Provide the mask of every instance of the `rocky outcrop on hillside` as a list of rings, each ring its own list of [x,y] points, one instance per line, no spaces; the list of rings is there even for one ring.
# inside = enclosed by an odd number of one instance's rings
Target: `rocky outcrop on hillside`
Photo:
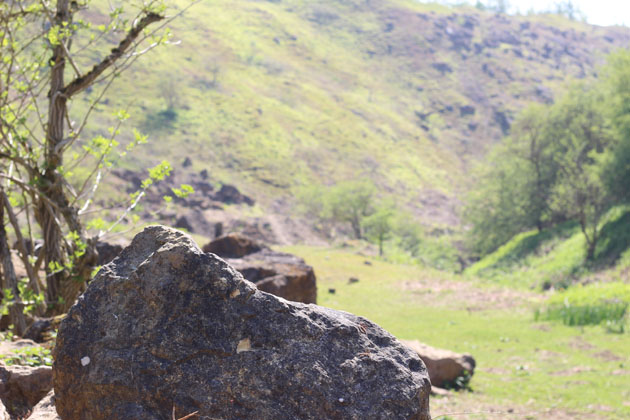
[[[162,205],[164,196],[170,197],[176,203],[185,208],[207,209],[214,208],[220,209],[225,204],[240,204],[251,206],[255,205],[255,200],[241,192],[237,187],[223,183],[217,191],[209,178],[208,171],[203,170],[198,173],[183,169],[184,170],[173,170],[170,176],[156,184],[146,192],[145,202],[156,205]],[[139,190],[146,175],[140,172],[129,170],[115,170],[111,173],[125,183],[127,192],[132,193]],[[186,197],[179,197],[173,192],[172,188],[180,188],[182,184],[190,185],[195,191]]]
[[[57,339],[54,384],[57,409],[63,419],[134,419],[153,420],[184,416],[196,412],[200,418],[231,418],[264,420],[323,419],[400,419],[429,420],[429,380],[426,369],[418,356],[381,328],[361,317],[312,305],[290,302],[260,291],[222,260],[212,254],[203,253],[186,234],[160,226],[150,226],[138,235],[119,257],[102,269],[62,323]]]
[[[409,87],[417,91],[417,106],[413,109],[418,126],[434,141],[446,148],[454,148],[464,161],[484,153],[488,145],[496,142],[509,133],[514,118],[521,109],[533,102],[548,103],[554,101],[555,91],[568,78],[583,79],[594,78],[607,53],[626,47],[630,41],[630,30],[622,27],[598,27],[570,21],[559,16],[511,16],[477,11],[470,8],[453,8],[451,13],[413,13],[383,2],[381,6],[372,8],[382,28],[381,33],[362,36],[365,41],[366,52],[374,59],[396,64],[402,78],[408,79]],[[348,21],[342,17],[334,26],[340,30],[347,30]],[[416,81],[405,75],[417,75]]]
[[[316,279],[313,268],[305,263],[303,259],[293,255],[274,251],[253,239],[239,233],[233,233],[215,239],[203,247],[203,252],[211,252],[223,258],[236,269],[248,280],[254,283],[261,290],[292,301],[306,303],[316,303],[317,292]]]
[[[138,63],[141,70],[155,73],[158,79],[171,80],[180,92],[192,92],[177,111],[186,118],[167,130],[156,130],[149,135],[159,143],[163,143],[176,170],[173,186],[188,182],[205,197],[218,194],[222,200],[200,201],[192,197],[184,200],[190,213],[157,220],[172,225],[183,215],[178,225],[208,236],[216,220],[203,213],[206,208],[225,206],[224,200],[247,203],[244,196],[234,200],[230,191],[219,192],[217,177],[234,180],[242,195],[256,201],[266,213],[295,217],[295,194],[303,187],[331,185],[353,176],[368,179],[429,228],[459,225],[461,202],[469,182],[468,170],[511,130],[516,114],[533,102],[550,103],[564,91],[564,82],[570,79],[594,79],[607,54],[630,44],[630,29],[622,27],[598,27],[552,15],[511,16],[481,11],[469,6],[451,8],[418,1],[377,0],[279,1],[242,1],[218,0],[197,5],[202,13],[183,15],[180,36],[187,41],[173,55],[188,65],[189,72],[180,75],[174,66]],[[244,28],[226,23],[244,19],[249,22],[240,43],[231,43],[230,33]],[[138,185],[147,173],[122,174]],[[222,14],[222,21],[209,24],[201,16]],[[170,190],[159,187],[150,199],[160,200]],[[148,167],[156,163],[141,154],[138,165]],[[213,56],[202,60],[195,51],[214,51]],[[133,107],[141,115],[159,110]],[[212,118],[204,118],[205,110],[212,110]],[[315,223],[304,220],[319,235]],[[240,83],[251,78],[252,85]],[[209,226],[199,222],[205,217]]]

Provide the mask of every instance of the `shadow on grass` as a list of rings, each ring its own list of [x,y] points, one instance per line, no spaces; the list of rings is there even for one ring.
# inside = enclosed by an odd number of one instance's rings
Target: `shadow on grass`
[[[562,240],[567,239],[576,233],[578,227],[578,223],[574,221],[568,221],[538,233],[533,234],[526,237],[519,241],[510,252],[500,258],[495,265],[511,265],[520,261],[535,253],[539,252],[541,245],[551,240],[556,239]]]
[[[151,133],[161,131],[171,130],[174,124],[178,118],[178,114],[176,110],[172,108],[168,108],[154,113],[148,113],[145,118],[145,120],[142,127],[143,131]]]

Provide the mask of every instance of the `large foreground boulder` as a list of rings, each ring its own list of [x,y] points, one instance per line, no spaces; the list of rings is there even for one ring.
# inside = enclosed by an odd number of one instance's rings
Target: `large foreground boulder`
[[[291,302],[260,291],[225,262],[212,254],[204,254],[186,234],[160,226],[151,226],[141,232],[116,260],[102,268],[85,293],[72,308],[60,327],[55,352],[54,385],[57,410],[63,420],[88,419],[160,420],[181,417],[197,411],[199,418],[233,420],[354,420],[429,420],[430,383],[425,366],[416,354],[378,326],[361,317],[317,306]]]
[[[427,345],[416,340],[409,341],[401,340],[403,343],[416,352],[426,365],[432,385],[436,387],[459,388],[467,382],[473,374],[476,364],[475,360],[471,355],[455,353],[449,350],[435,348]]]

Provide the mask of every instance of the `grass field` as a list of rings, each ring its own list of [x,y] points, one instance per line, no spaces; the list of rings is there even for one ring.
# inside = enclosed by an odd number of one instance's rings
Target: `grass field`
[[[523,289],[536,288],[566,288],[578,282],[617,281],[627,279],[630,265],[630,210],[625,204],[611,209],[602,220],[600,226],[600,238],[592,261],[587,261],[585,240],[578,224],[570,221],[545,230],[541,232],[534,230],[518,234],[505,244],[466,269],[465,274],[473,277],[478,276],[492,283],[502,284],[510,287]]]
[[[301,256],[314,267],[318,280],[318,303],[324,306],[347,311],[369,318],[401,339],[417,339],[430,345],[473,354],[478,364],[471,383],[473,392],[462,392],[432,399],[433,418],[470,419],[625,419],[630,418],[630,334],[611,334],[602,326],[570,327],[554,321],[534,322],[534,312],[550,295],[499,285],[490,285],[471,276],[463,277],[425,269],[416,265],[393,264],[344,249],[296,246],[282,249]],[[359,283],[348,284],[349,277],[359,277]],[[336,293],[328,293],[332,287]]]

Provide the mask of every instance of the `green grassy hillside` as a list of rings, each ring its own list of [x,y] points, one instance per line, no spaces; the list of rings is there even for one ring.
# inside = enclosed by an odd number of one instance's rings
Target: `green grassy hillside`
[[[123,133],[130,133],[132,125],[150,134],[152,145],[122,164],[133,169],[153,165],[166,157],[178,168],[186,156],[193,160],[187,171],[209,170],[213,182],[231,182],[257,199],[265,209],[281,198],[290,200],[302,186],[325,185],[350,178],[368,178],[428,226],[456,226],[459,195],[466,187],[468,163],[508,131],[512,116],[530,101],[549,101],[566,77],[592,77],[604,53],[628,42],[630,31],[620,28],[599,28],[550,16],[510,17],[467,9],[455,9],[408,0],[257,1],[253,0],[206,0],[195,5],[172,25],[178,44],[152,51],[115,82],[107,104],[97,111],[91,125],[93,134],[107,126],[113,109],[130,107],[132,118]],[[274,206],[274,212],[291,213],[291,205]]]
[[[630,261],[630,213],[626,206],[619,206],[610,210],[602,222],[601,234],[593,261],[586,261],[586,242],[577,223],[569,222],[540,232],[532,231],[521,233],[494,252],[467,268],[466,274],[487,278],[502,284],[523,288],[564,288],[577,281],[588,282],[603,280],[626,280]]]

